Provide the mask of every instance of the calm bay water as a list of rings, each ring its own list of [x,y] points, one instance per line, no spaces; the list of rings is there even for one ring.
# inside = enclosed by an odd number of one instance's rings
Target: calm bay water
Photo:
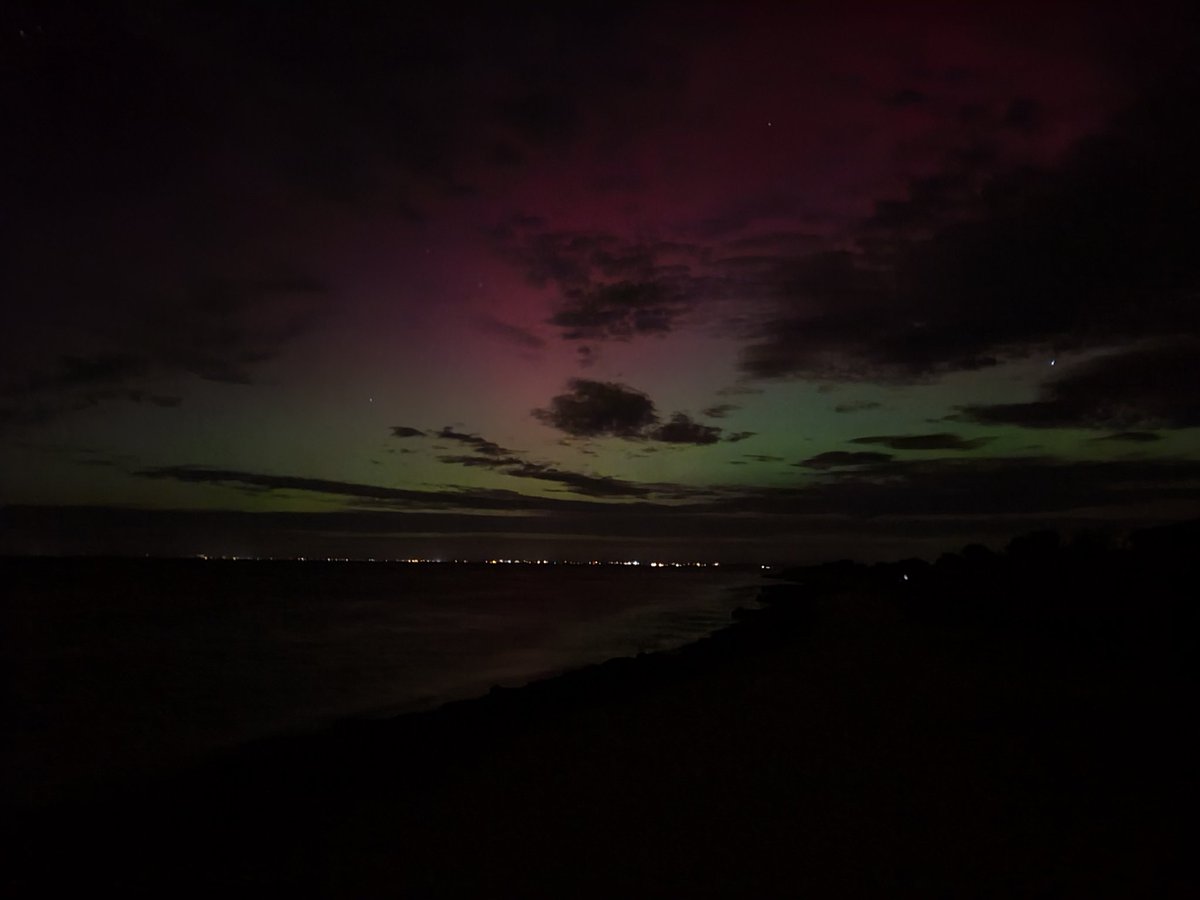
[[[546,675],[606,659],[680,646],[727,624],[734,607],[753,604],[760,580],[756,571],[596,566],[534,566],[236,561],[145,561],[29,560],[5,562],[0,645],[7,681],[4,800],[22,805],[69,795],[94,784],[164,771],[258,738],[314,730],[344,717],[394,715],[484,693],[494,684],[515,686]]]

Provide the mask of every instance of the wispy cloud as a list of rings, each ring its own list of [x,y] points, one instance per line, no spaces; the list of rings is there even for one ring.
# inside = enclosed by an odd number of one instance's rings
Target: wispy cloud
[[[993,440],[989,437],[967,439],[955,434],[942,432],[929,434],[868,436],[851,439],[850,443],[882,445],[894,450],[959,450],[964,451],[978,449]]]

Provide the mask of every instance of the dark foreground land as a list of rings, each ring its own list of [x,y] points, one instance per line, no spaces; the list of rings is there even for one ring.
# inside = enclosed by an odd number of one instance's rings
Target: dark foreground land
[[[491,896],[603,896],[690,895],[1166,897],[1197,895],[1192,832],[1196,813],[1196,527],[1146,532],[1123,551],[1030,538],[998,556],[979,549],[945,557],[935,567],[913,562],[867,568],[847,564],[800,570],[766,591],[767,608],[744,615],[735,627],[680,652],[616,661],[532,686],[385,723],[348,725],[317,737],[261,744],[200,772],[83,805],[20,813],[10,820],[6,895],[22,897],[117,888],[154,895]]]

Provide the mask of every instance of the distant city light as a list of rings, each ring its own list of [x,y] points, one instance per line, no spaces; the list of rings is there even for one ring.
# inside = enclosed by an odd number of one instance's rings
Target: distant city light
[[[566,560],[498,558],[475,559],[459,558],[447,559],[440,557],[433,558],[417,557],[389,558],[365,557],[325,557],[315,558],[302,556],[288,557],[221,555],[198,553],[193,558],[206,561],[284,561],[340,563],[381,563],[422,565],[445,564],[470,565],[481,564],[491,565],[556,566],[598,565],[636,567],[645,566],[651,568],[720,567],[721,563],[699,561],[679,562],[629,560]],[[765,564],[760,567],[765,570],[771,567]]]

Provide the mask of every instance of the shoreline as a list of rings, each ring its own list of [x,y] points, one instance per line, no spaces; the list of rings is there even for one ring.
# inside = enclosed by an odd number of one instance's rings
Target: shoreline
[[[917,895],[936,889],[968,889],[972,895],[1086,890],[1091,896],[1174,895],[1195,882],[1182,865],[1184,799],[1194,785],[1186,712],[1194,683],[1179,679],[1184,634],[1162,628],[1160,611],[1100,613],[1084,621],[1056,591],[1086,570],[1075,566],[1037,587],[1041,605],[1004,596],[1014,585],[1039,583],[1045,568],[977,583],[978,602],[966,610],[956,592],[981,573],[947,573],[910,563],[856,570],[811,567],[808,589],[788,584],[764,586],[764,606],[708,637],[672,651],[622,658],[396,719],[342,724],[317,735],[266,741],[118,803],[49,810],[19,837],[29,864],[12,886],[30,896],[46,885],[29,874],[66,853],[96,882],[179,893],[278,888],[325,896],[463,894],[572,892],[577,895],[774,892],[784,886],[827,893]],[[1130,588],[1145,577],[1140,562],[1091,575]],[[1162,615],[1174,615],[1188,588],[1182,582]],[[1154,586],[1171,591],[1172,574],[1161,573]]]
[[[150,794],[207,773],[241,766],[243,762],[313,744],[342,740],[351,735],[371,735],[438,727],[445,719],[472,718],[487,708],[486,716],[526,715],[524,699],[534,708],[562,693],[578,691],[580,698],[608,689],[633,678],[652,677],[663,661],[701,651],[709,641],[745,624],[743,619],[758,607],[737,606],[730,610],[729,620],[713,631],[676,646],[535,673],[519,684],[479,682],[478,687],[466,688],[449,697],[408,701],[401,709],[373,708],[359,713],[328,717],[322,722],[217,748],[190,762],[164,766],[142,777],[128,775],[126,771],[73,785],[48,799],[12,806],[16,818],[38,818],[56,810],[103,805],[128,794]],[[722,589],[746,592],[753,586],[741,585]],[[759,595],[772,586],[756,586]]]
[[[539,571],[473,574],[459,565],[416,571],[412,566],[324,565],[305,565],[285,563],[107,560],[52,567],[42,560],[8,561],[3,571],[13,589],[6,600],[4,656],[12,665],[11,739],[3,748],[6,765],[0,808],[32,809],[165,777],[259,741],[313,735],[347,719],[383,720],[485,695],[494,684],[517,686],[621,655],[677,645],[726,624],[735,605],[748,603],[745,572],[717,579],[704,572],[596,572],[581,566],[561,578]]]

